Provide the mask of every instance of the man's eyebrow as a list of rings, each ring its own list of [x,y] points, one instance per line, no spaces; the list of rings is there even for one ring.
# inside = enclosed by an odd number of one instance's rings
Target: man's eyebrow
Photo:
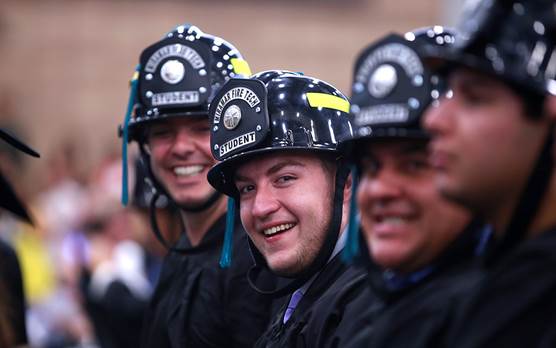
[[[395,149],[394,156],[404,156],[418,154],[428,154],[428,150],[427,143],[423,141],[424,142],[418,142],[414,143],[412,142],[402,145],[398,148]],[[370,149],[361,149],[358,156],[362,158],[367,158],[376,159],[377,157],[375,153]]]
[[[496,80],[490,77],[474,72],[464,71],[466,72],[459,72],[458,74],[454,74],[450,81],[450,82],[453,87],[455,80],[462,86],[468,87],[489,88],[496,84]]]
[[[270,175],[274,174],[279,171],[285,167],[305,167],[305,164],[300,161],[287,159],[289,160],[284,160],[277,163],[268,169],[265,173],[265,175]],[[235,181],[249,181],[250,179],[246,177],[239,175],[236,173],[235,177]]]
[[[273,174],[279,171],[285,167],[291,166],[296,167],[305,167],[305,163],[304,165],[301,161],[293,160],[285,160],[276,164],[267,170],[266,174],[269,175],[269,174]]]

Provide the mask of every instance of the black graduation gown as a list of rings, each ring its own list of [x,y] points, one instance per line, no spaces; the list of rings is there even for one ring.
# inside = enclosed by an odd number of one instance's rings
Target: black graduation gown
[[[8,315],[9,322],[13,331],[15,345],[27,345],[27,334],[25,324],[25,302],[21,271],[17,257],[13,249],[5,243],[0,240],[0,283],[2,287],[3,295],[8,297],[2,299],[3,305],[8,305],[9,313],[3,313]]]
[[[341,334],[340,339],[345,341],[336,346],[344,347],[403,348],[410,347],[414,348],[421,347],[425,348],[442,347],[452,319],[460,308],[461,302],[474,288],[483,276],[475,254],[480,231],[474,225],[463,233],[454,242],[434,263],[429,273],[419,280],[394,289],[388,288],[385,283],[382,270],[375,266],[371,266],[369,272],[370,292],[365,295],[370,302],[368,308],[359,312],[360,316],[366,316],[367,327],[358,332],[353,329],[346,334]],[[362,309],[364,305],[359,298],[356,302]],[[355,321],[361,322],[365,319],[356,317]]]
[[[471,347],[539,347],[556,347],[556,228],[521,244],[511,251],[491,268],[487,270],[487,275],[474,294],[457,322],[446,347],[466,348]]]
[[[345,311],[345,319],[338,326],[335,332],[322,347],[342,348],[347,346],[352,347],[367,347],[369,336],[373,327],[372,325],[376,319],[384,311],[384,303],[382,300],[368,284],[368,277],[366,277],[364,286],[359,290],[355,296],[346,306]]]
[[[264,334],[257,342],[256,347],[324,347],[333,336],[336,329],[346,320],[350,320],[350,315],[344,311],[347,305],[366,285],[366,272],[360,268],[345,265],[341,259],[341,252],[331,260],[317,276],[309,287],[286,324],[282,322],[290,297],[286,297],[283,305],[275,316],[271,325]]]
[[[238,218],[235,225],[233,256],[231,267],[227,269],[221,269],[218,264],[221,251],[225,226],[224,214],[205,235],[199,246],[204,251],[185,255],[171,251],[165,258],[158,283],[145,317],[142,339],[142,347],[162,348],[169,347],[251,347],[267,326],[269,321],[271,300],[258,294],[249,286],[246,275],[249,269],[254,263],[248,248],[247,237]],[[184,234],[177,246],[190,247],[189,242]],[[267,286],[273,286],[274,279],[267,279]]]

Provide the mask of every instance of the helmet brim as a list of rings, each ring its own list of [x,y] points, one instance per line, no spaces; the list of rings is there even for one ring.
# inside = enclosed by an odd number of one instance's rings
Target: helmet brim
[[[155,116],[147,116],[135,118],[130,121],[128,128],[129,135],[128,137],[129,141],[134,140],[140,142],[146,141],[144,131],[145,127],[148,127],[155,123],[162,122],[166,120],[170,120],[178,118],[200,118],[205,117],[209,120],[208,111],[204,110],[200,110],[198,111],[187,111],[175,113],[165,113]],[[121,129],[118,133],[119,137],[121,137],[123,133]]]
[[[394,128],[386,128],[384,129],[380,129],[373,131],[372,135],[367,135],[355,136],[352,138],[341,143],[338,148],[341,153],[348,161],[353,163],[356,158],[354,158],[358,152],[357,149],[359,149],[363,146],[381,141],[392,140],[410,140],[427,142],[431,138],[429,134],[423,130],[416,129]]]
[[[257,149],[232,156],[214,165],[209,171],[207,175],[207,179],[212,186],[218,191],[230,197],[238,197],[238,192],[234,182],[234,178],[237,167],[263,154],[278,152],[313,152],[335,154],[339,153],[336,149],[328,148],[309,148],[301,146],[289,146],[285,147],[268,147]]]
[[[0,129],[0,138],[18,150],[19,150],[33,157],[40,157],[40,154],[33,149],[15,136],[11,134],[7,131],[1,128]]]
[[[338,148],[341,153],[348,156],[353,150],[355,145],[360,145],[364,143],[369,143],[386,140],[417,140],[428,141],[432,137],[425,130],[419,129],[411,129],[396,127],[388,127],[374,130],[368,135],[356,135],[351,138],[340,143]]]
[[[434,72],[444,76],[448,75],[458,68],[467,68],[500,80],[512,86],[521,86],[539,95],[546,95],[547,92],[545,87],[533,82],[531,78],[523,78],[515,75],[509,67],[504,70],[495,67],[493,62],[483,57],[468,53],[458,51],[432,47],[425,47],[420,53],[426,66]]]
[[[5,209],[14,214],[28,223],[33,224],[32,220],[24,205],[21,201],[17,196],[14,190],[10,184],[4,176],[0,172],[0,207]]]

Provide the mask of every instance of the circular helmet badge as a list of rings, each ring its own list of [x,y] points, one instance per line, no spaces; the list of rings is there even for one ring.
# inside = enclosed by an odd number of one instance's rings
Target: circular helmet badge
[[[237,127],[242,117],[241,110],[237,105],[230,105],[232,106],[228,107],[223,116],[223,123],[226,129],[231,130],[232,130]]]
[[[180,61],[176,60],[169,60],[165,62],[161,68],[161,76],[164,81],[170,84],[175,84],[181,82],[184,77],[185,71],[185,67]]]
[[[368,87],[369,92],[373,97],[378,98],[384,98],[393,90],[397,83],[398,79],[396,69],[392,65],[388,64],[383,64],[376,69],[369,80]]]

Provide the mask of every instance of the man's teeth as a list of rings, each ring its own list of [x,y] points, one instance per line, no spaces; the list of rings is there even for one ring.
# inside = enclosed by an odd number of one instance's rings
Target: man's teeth
[[[395,225],[399,225],[404,223],[406,219],[399,217],[389,216],[391,217],[384,217],[381,222],[382,223],[386,223]]]
[[[201,172],[203,172],[202,171],[204,167],[201,165],[190,165],[192,166],[187,166],[175,167],[174,169],[174,173],[178,176],[190,176],[195,175]]]
[[[284,224],[276,226],[263,230],[264,235],[269,236],[270,236],[279,232],[281,232],[289,229],[293,227],[295,225],[293,224]]]

